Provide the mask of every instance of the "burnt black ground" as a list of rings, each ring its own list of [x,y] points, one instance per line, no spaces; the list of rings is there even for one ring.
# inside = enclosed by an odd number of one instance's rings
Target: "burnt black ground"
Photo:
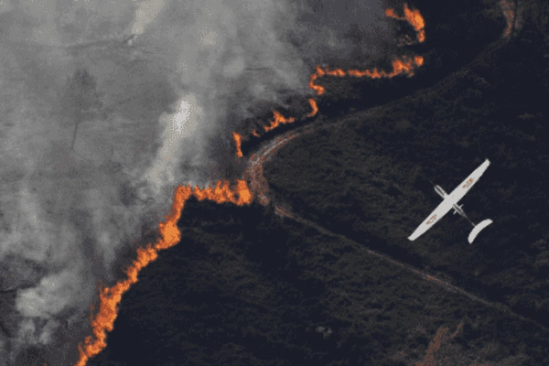
[[[239,207],[189,200],[179,223],[183,239],[177,246],[160,253],[160,258],[140,273],[140,280],[125,296],[106,349],[88,365],[411,365],[423,359],[437,330],[447,326],[451,333],[463,324],[455,338],[442,343],[434,357],[445,358],[444,365],[502,364],[511,365],[549,365],[549,289],[547,279],[549,271],[547,172],[549,162],[546,138],[549,92],[549,66],[543,34],[528,25],[509,43],[497,39],[503,28],[502,20],[480,19],[473,2],[451,2],[444,9],[417,2],[428,23],[427,34],[441,48],[422,46],[429,55],[423,76],[419,71],[416,79],[396,80],[387,83],[408,83],[403,99],[371,101],[368,82],[349,79],[332,80],[321,106],[322,116],[312,123],[324,124],[286,145],[266,167],[266,177],[277,200],[289,202],[296,213],[348,239],[326,235],[309,226],[276,216],[273,207]],[[429,179],[450,191],[487,157],[493,164],[461,203],[474,222],[490,216],[494,221],[470,247],[465,240],[471,225],[451,214],[412,245],[405,239],[439,201]],[[363,248],[371,248],[440,277],[482,298],[509,306],[513,311],[541,325],[523,321],[427,282],[400,268],[368,254]],[[368,107],[389,102],[369,112]]]

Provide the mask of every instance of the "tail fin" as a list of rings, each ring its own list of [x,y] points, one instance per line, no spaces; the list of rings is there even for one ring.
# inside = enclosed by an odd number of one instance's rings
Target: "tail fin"
[[[494,222],[490,219],[485,219],[474,227],[470,234],[469,233],[468,240],[469,244],[471,244],[481,231],[488,226]]]

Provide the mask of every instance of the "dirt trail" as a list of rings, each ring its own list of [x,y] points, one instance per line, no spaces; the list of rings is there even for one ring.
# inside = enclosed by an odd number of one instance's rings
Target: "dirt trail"
[[[263,174],[263,165],[272,159],[277,151],[292,140],[301,135],[328,128],[332,128],[345,122],[344,120],[336,123],[317,125],[308,125],[289,131],[278,136],[263,145],[256,153],[252,154],[248,160],[245,175],[250,184],[250,188],[259,199],[261,204],[266,205],[271,201],[274,205],[276,214],[314,228],[324,234],[355,244],[370,255],[380,258],[390,263],[413,273],[419,277],[450,292],[462,295],[473,301],[477,302],[525,322],[531,323],[544,330],[549,330],[544,326],[515,312],[502,303],[489,301],[471,293],[445,280],[428,273],[413,266],[395,259],[387,255],[368,248],[363,243],[359,243],[342,234],[335,233],[325,228],[318,223],[304,218],[293,212],[290,204],[274,196],[268,189],[268,184]],[[370,116],[382,107],[376,107],[365,112],[363,116]]]

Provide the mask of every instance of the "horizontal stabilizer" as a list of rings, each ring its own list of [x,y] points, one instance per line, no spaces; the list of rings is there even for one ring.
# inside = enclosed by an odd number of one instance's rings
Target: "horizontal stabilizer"
[[[471,232],[468,237],[468,241],[470,245],[471,244],[481,231],[492,223],[493,221],[489,219],[486,219],[481,222],[475,226]]]

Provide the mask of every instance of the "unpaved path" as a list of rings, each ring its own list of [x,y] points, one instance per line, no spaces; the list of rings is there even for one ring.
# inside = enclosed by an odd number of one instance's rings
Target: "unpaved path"
[[[316,125],[310,124],[282,134],[263,144],[258,150],[249,157],[244,175],[249,182],[251,189],[255,194],[261,204],[266,205],[272,201],[275,207],[275,213],[288,219],[294,220],[308,226],[313,227],[323,234],[338,238],[338,239],[356,244],[360,249],[365,251],[370,255],[377,257],[411,272],[417,276],[450,292],[462,295],[473,301],[477,302],[525,322],[531,323],[544,330],[549,330],[544,326],[515,312],[502,303],[489,301],[471,293],[462,288],[454,285],[448,281],[435,276],[406,263],[400,261],[380,252],[367,248],[364,243],[359,243],[342,234],[335,233],[325,228],[318,223],[301,217],[293,212],[290,205],[268,191],[268,184],[263,174],[263,166],[285,145],[299,136],[323,129],[332,128],[345,122],[345,120],[335,123]],[[376,107],[365,112],[363,116],[371,116],[381,107]]]

